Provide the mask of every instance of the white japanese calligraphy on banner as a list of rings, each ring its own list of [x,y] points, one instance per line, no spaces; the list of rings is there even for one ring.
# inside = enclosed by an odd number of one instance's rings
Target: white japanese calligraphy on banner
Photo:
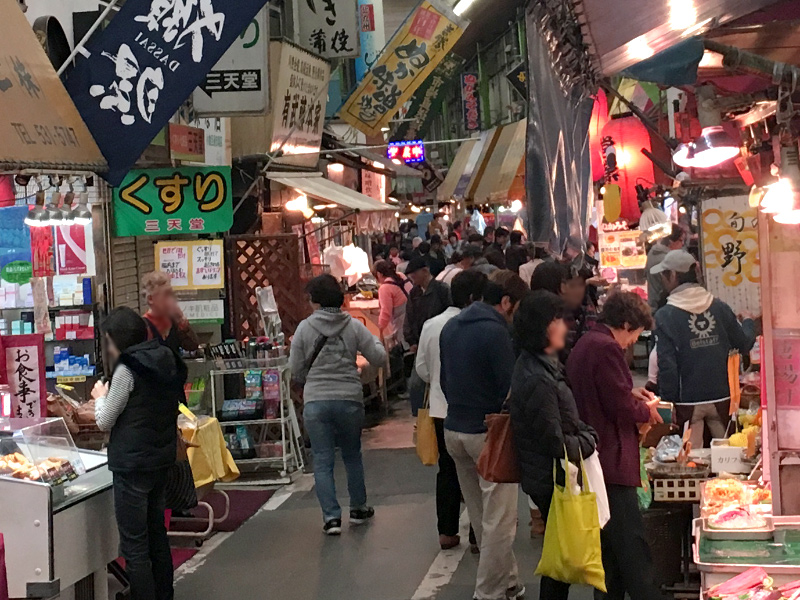
[[[737,313],[761,314],[759,245],[758,240],[758,209],[749,206],[748,195],[706,199],[702,204],[702,251],[706,286],[711,293],[725,302]]]
[[[338,58],[359,56],[359,21],[357,15],[357,0],[299,0],[297,4],[299,13],[300,38],[302,45],[327,58]]]

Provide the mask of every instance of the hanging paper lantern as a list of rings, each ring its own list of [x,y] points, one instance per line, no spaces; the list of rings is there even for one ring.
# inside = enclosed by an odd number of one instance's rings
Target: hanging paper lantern
[[[650,133],[637,117],[632,116],[610,120],[604,127],[602,133],[602,145],[605,163],[605,182],[607,187],[613,184],[620,185],[620,218],[630,221],[639,221],[640,211],[635,187],[638,182],[646,188],[652,186],[655,180],[653,163],[641,152],[642,148],[651,151],[651,142]]]
[[[603,178],[605,170],[603,158],[602,141],[602,132],[609,119],[608,114],[608,104],[606,94],[601,88],[594,99],[594,103],[589,126],[589,147],[591,159],[592,173],[592,181],[597,181]]]

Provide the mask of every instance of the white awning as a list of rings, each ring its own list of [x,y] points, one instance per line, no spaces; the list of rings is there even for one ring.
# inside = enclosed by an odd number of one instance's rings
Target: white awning
[[[294,188],[313,198],[327,202],[331,202],[343,207],[362,212],[381,211],[394,211],[394,208],[370,197],[338,184],[323,177],[321,173],[303,173],[269,172],[266,176],[271,180],[288,187]]]

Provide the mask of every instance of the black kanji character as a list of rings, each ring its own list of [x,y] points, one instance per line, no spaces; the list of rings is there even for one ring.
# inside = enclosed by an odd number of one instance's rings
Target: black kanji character
[[[284,128],[288,128],[290,125],[290,112],[291,96],[289,93],[288,88],[284,98],[284,103],[282,115],[282,124]]]
[[[394,74],[387,69],[386,65],[381,65],[372,70],[373,84],[379,89],[394,85]]]
[[[26,65],[20,61],[18,57],[11,58],[11,62],[16,73],[20,84],[30,97],[39,98],[40,89],[33,80],[32,76],[28,71]]]
[[[397,79],[402,80],[408,77],[409,73],[408,67],[404,61],[400,61],[395,69],[394,74],[397,78]]]
[[[342,29],[335,32],[331,44],[331,50],[336,53],[339,54],[346,52],[353,52],[352,48],[348,47],[349,41],[349,36],[343,27]]]
[[[293,127],[296,121],[297,111],[299,104],[299,95],[295,93],[292,97],[291,110],[289,122],[289,126]]]
[[[312,47],[320,54],[324,54],[327,49],[327,39],[326,34],[321,28],[313,31],[310,36],[309,41]]]
[[[430,63],[430,59],[427,53],[427,43],[425,42],[418,46],[417,40],[414,39],[406,45],[397,47],[395,51],[396,56],[401,59],[408,59],[411,67],[418,69],[422,69]]]
[[[326,16],[326,23],[330,26],[335,25],[336,21],[336,12],[333,0],[324,0],[324,11],[331,13],[332,17]]]

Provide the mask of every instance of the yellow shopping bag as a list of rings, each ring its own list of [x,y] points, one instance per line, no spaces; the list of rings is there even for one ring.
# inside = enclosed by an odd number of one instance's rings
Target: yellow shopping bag
[[[417,454],[424,466],[431,466],[437,464],[439,455],[437,439],[433,419],[429,413],[429,391],[426,389],[425,401],[423,407],[419,409],[417,416],[416,447]]]
[[[564,488],[555,484],[547,521],[541,560],[535,574],[571,584],[586,584],[606,593],[605,576],[602,560],[599,517],[595,494],[588,489],[588,484],[584,484],[586,489],[577,494],[570,489],[568,477]],[[582,460],[582,482],[588,482]],[[554,462],[554,483],[556,474],[556,467]]]

